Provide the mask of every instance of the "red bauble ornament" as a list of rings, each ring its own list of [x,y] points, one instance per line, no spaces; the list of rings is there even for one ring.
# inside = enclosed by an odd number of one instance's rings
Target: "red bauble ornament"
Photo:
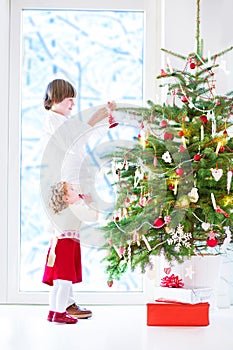
[[[168,140],[169,139],[173,140],[174,136],[174,135],[168,132],[165,132],[164,135],[164,140]]]
[[[218,242],[218,241],[214,236],[213,238],[209,237],[208,237],[206,241],[206,243],[209,247],[213,247],[217,246]]]
[[[224,136],[228,136],[227,130],[224,130],[223,133]]]
[[[107,281],[108,286],[111,287],[112,287],[113,283],[113,281],[111,280],[109,281]]]
[[[167,127],[168,126],[168,122],[166,120],[162,120],[160,123],[160,127],[163,128]]]
[[[196,64],[193,62],[191,62],[190,65],[190,69],[195,69],[196,68]]]
[[[109,117],[109,128],[111,128],[116,127],[119,123],[115,121],[114,117],[110,114]]]
[[[208,121],[207,117],[205,116],[207,115],[202,115],[201,117],[200,115],[200,119],[203,123],[207,123]]]
[[[188,97],[184,95],[183,95],[181,99],[182,102],[184,103],[188,103]]]
[[[225,149],[222,145],[219,149],[219,152],[222,153],[226,150]]]
[[[194,159],[193,157],[194,161],[199,161],[201,158],[200,154],[198,154],[194,155]]]
[[[174,190],[175,186],[173,184],[169,184],[168,188],[170,189],[168,190]]]
[[[181,168],[177,168],[175,172],[176,172],[177,175],[182,176],[184,174],[184,170]]]
[[[184,135],[184,132],[182,131],[181,131],[177,134],[181,137],[185,136]]]
[[[165,224],[164,220],[161,218],[157,218],[156,220],[155,218],[154,224],[153,224],[155,228],[160,229],[158,228],[162,228]]]

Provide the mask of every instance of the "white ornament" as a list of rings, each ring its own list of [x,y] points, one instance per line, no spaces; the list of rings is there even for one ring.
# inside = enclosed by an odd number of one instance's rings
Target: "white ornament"
[[[218,69],[222,69],[225,74],[228,75],[230,74],[230,70],[227,69],[226,62],[227,64],[226,60],[221,60],[219,64],[219,65]]]
[[[185,273],[185,277],[187,277],[191,279],[192,281],[193,274],[196,272],[193,270],[193,266],[191,265],[185,268],[186,272]]]
[[[211,199],[214,210],[218,209],[217,208],[215,197],[213,193],[211,193]]]
[[[142,180],[144,176],[144,172],[141,167],[139,168],[137,168],[135,172],[134,181],[134,187],[136,187],[140,181],[141,180]]]
[[[201,225],[201,227],[202,227],[204,231],[208,231],[211,225],[210,224],[210,223],[203,222]]]
[[[221,169],[215,169],[211,168],[212,176],[214,177],[215,181],[219,181],[223,174],[223,170]]]
[[[230,169],[227,173],[227,189],[228,195],[230,192],[231,185],[232,179],[232,172]]]
[[[114,244],[113,247],[117,254],[120,259],[122,258],[122,256],[118,249]]]
[[[128,170],[129,166],[129,164],[127,160],[125,160],[124,164],[125,170]]]
[[[214,117],[212,120],[212,138],[214,138],[216,134],[216,120]]]
[[[184,227],[180,224],[179,223],[176,229],[173,229],[167,228],[167,231],[170,235],[170,239],[169,237],[167,240],[168,245],[175,244],[177,251],[179,251],[182,245],[187,248],[190,248],[190,239],[192,238],[192,234],[190,232],[186,233],[184,232],[183,228]]]
[[[222,146],[222,143],[220,142],[218,142],[215,153],[217,154],[215,155],[217,155],[219,151],[221,146]]]
[[[162,155],[162,159],[167,163],[171,163],[172,159],[169,152],[168,151],[166,152]]]
[[[195,203],[197,202],[199,198],[198,190],[195,186],[188,194],[190,201],[191,202]]]
[[[128,265],[131,266],[131,246],[129,241],[128,246]]]
[[[226,235],[226,238],[225,238],[221,247],[221,251],[224,252],[225,252],[227,248],[231,241],[231,232],[229,226],[225,227],[224,227]]]
[[[142,237],[142,238],[149,252],[152,250],[149,243],[147,239],[143,234]]]
[[[204,128],[202,124],[201,126],[201,130],[200,128],[201,132],[200,140],[203,141],[204,137]]]

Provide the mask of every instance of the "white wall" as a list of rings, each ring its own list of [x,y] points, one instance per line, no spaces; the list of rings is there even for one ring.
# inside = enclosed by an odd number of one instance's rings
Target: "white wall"
[[[204,42],[204,55],[207,55],[209,50],[211,55],[218,53],[227,48],[233,46],[233,24],[232,20],[233,6],[233,0],[200,0],[200,35]],[[165,48],[181,54],[186,55],[194,51],[196,42],[195,38],[196,30],[196,0],[165,0]],[[223,94],[229,91],[233,90],[233,50],[220,58],[226,60],[228,70],[231,72],[227,75],[221,70],[216,75],[218,92]],[[216,63],[220,63],[219,59]]]

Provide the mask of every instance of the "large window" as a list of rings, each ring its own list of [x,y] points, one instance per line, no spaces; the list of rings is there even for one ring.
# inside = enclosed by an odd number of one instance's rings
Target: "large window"
[[[149,10],[155,9],[151,1],[138,1],[131,7],[123,6],[123,2],[116,7],[108,8],[80,7],[71,0],[69,4],[58,0],[57,9],[37,1],[19,0],[12,4],[11,84],[10,99],[16,101],[10,109],[10,140],[11,147],[10,156],[10,178],[9,203],[14,220],[9,220],[9,242],[15,242],[9,252],[9,258],[13,262],[10,267],[18,276],[14,279],[10,279],[9,300],[25,300],[25,295],[35,302],[46,300],[47,288],[41,282],[46,252],[50,238],[46,230],[48,219],[44,211],[40,194],[40,182],[41,160],[44,148],[41,137],[46,113],[43,109],[43,96],[47,83],[56,78],[63,78],[70,81],[77,88],[76,113],[83,122],[86,114],[114,99],[117,103],[142,105],[152,92],[153,88],[146,83],[151,81],[151,65],[147,70],[147,64],[154,58],[155,50],[148,59],[145,52],[148,47],[148,22],[152,33],[155,28],[148,19],[152,14]],[[78,291],[86,294],[91,293],[91,302],[93,302],[93,293],[105,293],[105,304],[107,300],[106,294],[124,293],[120,301],[123,302],[128,292],[140,297],[144,292],[143,278],[139,275],[130,273],[121,281],[109,289],[101,262],[104,252],[99,252],[98,245],[84,243],[82,249],[83,263],[83,283],[77,286]],[[132,127],[124,134],[120,127],[112,132],[107,131],[105,141],[125,139],[132,139],[137,130]],[[96,181],[101,181],[103,193],[107,193],[108,180],[104,183],[99,175]],[[103,140],[97,137],[91,144],[94,150]],[[90,229],[95,230],[94,226]]]
[[[21,228],[20,291],[42,290],[43,286],[41,282],[44,252],[50,238],[46,228],[46,220],[41,202],[39,189],[40,181],[41,155],[43,148],[40,137],[45,115],[41,107],[43,103],[43,95],[46,85],[51,79],[64,78],[72,82],[78,92],[76,104],[78,114],[81,118],[86,109],[112,99],[125,103],[143,104],[143,59],[144,11],[94,11],[64,10],[24,10],[22,14],[22,97],[21,122],[22,126],[21,171]],[[107,290],[107,285],[100,260],[104,257],[94,248],[86,248],[83,243],[84,276],[83,283],[77,287],[87,291]],[[141,279],[130,277],[116,284],[117,290],[142,290]],[[122,131],[118,132],[119,128],[114,133],[119,140],[122,136]],[[113,135],[107,133],[106,137],[110,141]],[[96,139],[94,149],[98,146],[100,140]],[[30,191],[27,190],[30,183]],[[110,291],[116,290],[112,287]]]

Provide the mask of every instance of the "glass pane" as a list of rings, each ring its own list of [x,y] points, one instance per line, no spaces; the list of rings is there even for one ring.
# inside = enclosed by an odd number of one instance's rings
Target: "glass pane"
[[[40,196],[40,176],[41,158],[44,145],[40,143],[45,115],[43,104],[44,91],[48,83],[55,78],[63,78],[70,81],[76,88],[78,92],[76,107],[78,115],[82,118],[80,112],[96,106],[104,104],[113,99],[118,102],[142,105],[143,95],[143,57],[144,13],[135,11],[110,11],[42,10],[23,10],[22,15],[22,94],[21,98],[22,132],[21,179],[21,242],[20,291],[38,291],[47,290],[46,286],[41,283],[45,257],[50,237],[46,231],[47,222]],[[83,282],[77,288],[86,291],[142,291],[142,282],[140,277],[131,273],[111,288],[108,288],[103,270],[103,265],[99,263],[103,256],[103,252],[98,252],[95,247],[82,246],[83,267]]]

